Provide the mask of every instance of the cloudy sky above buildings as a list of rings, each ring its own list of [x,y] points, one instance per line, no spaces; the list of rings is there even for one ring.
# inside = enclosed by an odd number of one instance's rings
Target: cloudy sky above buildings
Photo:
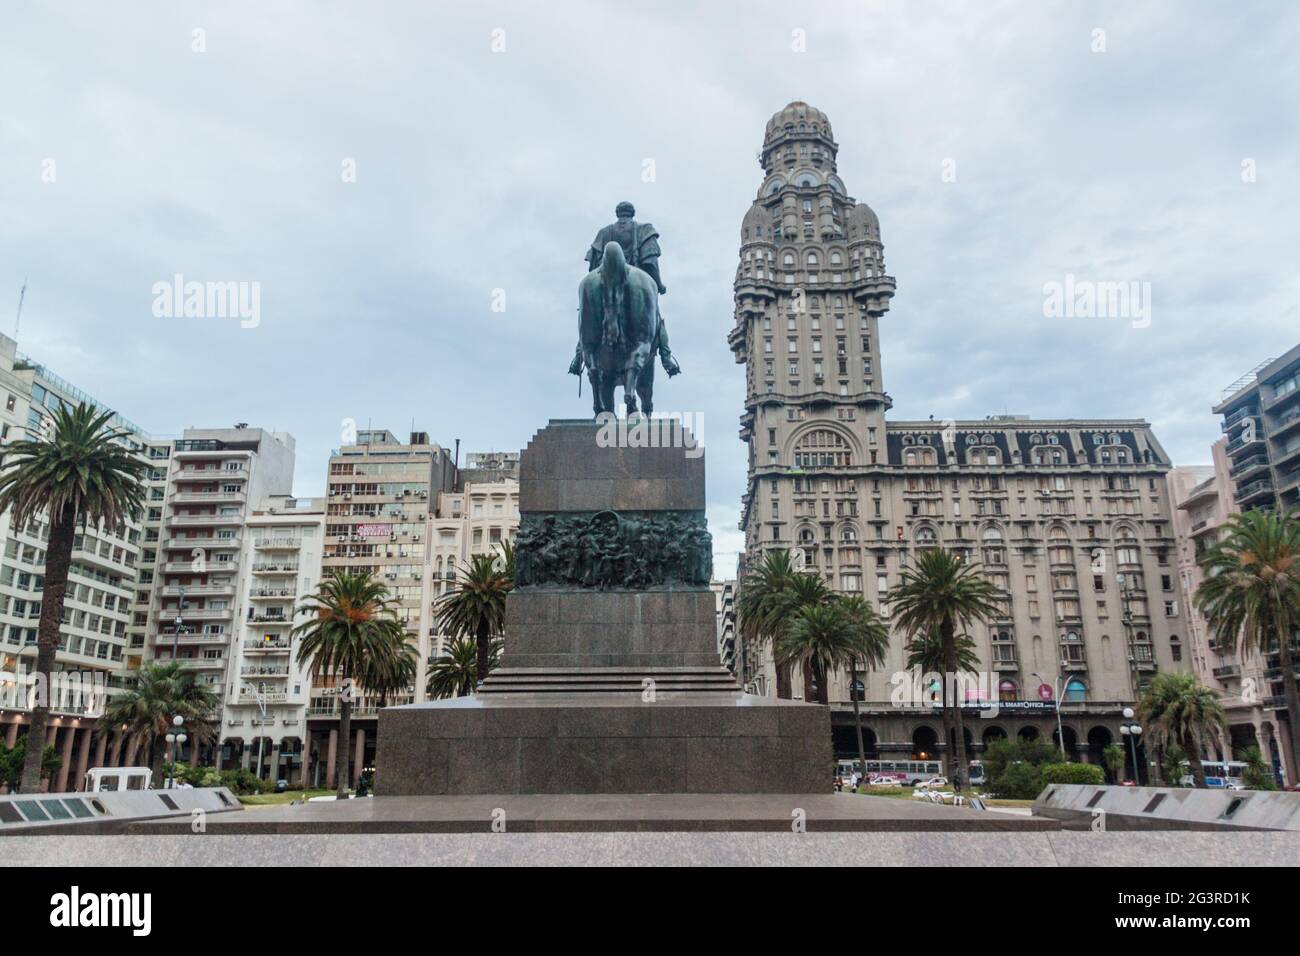
[[[1232,380],[1300,339],[1300,111],[1300,16],[1293,4],[968,2],[749,3],[169,3],[42,3],[6,6],[0,43],[0,330],[9,333],[21,283],[28,282],[19,349],[159,436],[239,421],[292,432],[298,443],[296,494],[319,494],[345,418],[404,434],[413,426],[465,451],[519,450],[548,417],[584,417],[591,406],[566,371],[575,335],[575,292],[588,242],[625,197],[662,232],[665,315],[685,374],[660,388],[656,407],[704,415],[711,523],[722,573],[733,565],[746,455],[736,436],[744,380],[726,345],[741,220],[762,180],[756,157],[767,118],[794,98],[827,112],[839,145],[838,170],[852,196],[876,210],[897,295],[881,327],[882,375],[898,418],[982,418],[988,414],[1147,418],[1177,464],[1204,464],[1220,429],[1208,408]],[[152,286],[179,273],[188,280],[259,282],[261,321],[154,317]],[[1066,279],[1150,283],[1151,320],[1045,318],[1043,285]]]

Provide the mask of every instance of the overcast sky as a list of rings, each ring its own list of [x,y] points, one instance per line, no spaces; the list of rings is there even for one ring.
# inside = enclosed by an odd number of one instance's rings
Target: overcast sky
[[[1147,418],[1177,464],[1204,464],[1220,427],[1208,409],[1233,379],[1299,341],[1300,10],[1295,3],[748,3],[744,4],[167,2],[6,4],[0,36],[0,329],[10,334],[19,287],[28,280],[19,349],[159,436],[239,421],[292,432],[298,445],[296,494],[320,494],[344,418],[405,434],[413,425],[464,451],[519,449],[549,417],[584,417],[591,406],[568,375],[583,252],[618,200],[628,198],[662,234],[663,309],[684,374],[658,390],[657,408],[704,414],[711,522],[720,573],[733,567],[746,456],[736,436],[744,380],[727,347],[740,223],[762,180],[756,157],[767,118],[795,98],[829,114],[848,193],[876,210],[897,295],[881,327],[881,363],[895,418],[980,418],[992,413]],[[1044,283],[1083,279],[1150,283],[1151,320],[1044,318]],[[260,320],[155,317],[153,285],[179,273],[189,280],[259,283]]]

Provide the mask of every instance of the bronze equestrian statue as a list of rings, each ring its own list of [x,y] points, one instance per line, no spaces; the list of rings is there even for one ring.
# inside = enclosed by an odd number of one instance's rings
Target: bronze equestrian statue
[[[571,374],[580,375],[585,365],[592,384],[594,413],[613,412],[613,390],[621,383],[624,387],[624,398],[629,414],[637,410],[636,396],[640,397],[641,411],[648,415],[653,410],[654,356],[656,352],[670,378],[681,371],[669,348],[667,331],[658,308],[658,296],[667,292],[659,276],[658,260],[660,255],[657,232],[652,224],[635,222],[635,208],[625,200],[616,207],[616,222],[601,229],[586,256],[590,271],[580,286],[580,336],[569,370]],[[620,262],[612,267],[611,275],[634,274],[649,279],[654,304],[652,333],[648,353],[643,359],[628,340],[638,333],[634,330],[624,335],[627,317],[605,315],[606,311],[620,312],[628,308],[623,295],[607,287],[612,280],[594,278],[603,274],[611,247],[619,249]],[[638,291],[631,297],[639,303],[644,296],[644,281],[632,279]],[[587,316],[590,309],[601,309],[603,318],[589,326]],[[588,283],[601,288],[598,299],[588,299]],[[631,320],[634,327],[639,320],[637,316]],[[604,309],[607,299],[612,310]]]

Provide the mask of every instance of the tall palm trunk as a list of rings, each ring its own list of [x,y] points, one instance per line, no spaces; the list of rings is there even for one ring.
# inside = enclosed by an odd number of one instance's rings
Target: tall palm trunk
[[[1191,733],[1182,735],[1179,742],[1187,756],[1192,777],[1194,787],[1203,788],[1207,786],[1198,742]],[[1178,781],[1170,781],[1171,784],[1180,785]]]
[[[940,633],[945,669],[944,681],[945,687],[951,681],[953,689],[952,726],[952,749],[955,753],[950,777],[959,789],[965,789],[968,765],[964,735],[961,702],[958,697],[957,664],[957,656],[955,642],[955,626],[950,616],[945,615],[940,627]],[[945,703],[947,698],[945,689]]]
[[[150,764],[155,789],[162,789],[165,779],[164,760],[165,760],[167,744],[164,738],[156,735],[152,738],[151,747],[151,760]]]
[[[490,667],[491,634],[488,620],[484,618],[479,621],[476,631],[476,666],[477,682],[481,683],[488,677]]]
[[[777,698],[782,699],[792,699],[792,662],[776,662],[776,678]]]
[[[1284,700],[1288,717],[1288,729],[1290,740],[1290,756],[1291,784],[1300,783],[1300,696],[1297,689],[1297,681],[1290,643],[1290,635],[1279,635],[1279,663],[1282,670]]]
[[[857,674],[857,661],[855,657],[850,662],[850,695],[853,707],[858,755],[864,786],[867,782],[864,741],[861,717],[859,696],[856,692]]]
[[[36,667],[35,672],[39,683],[36,704],[31,710],[25,757],[20,786],[23,793],[34,793],[40,790],[41,767],[45,744],[56,654],[60,638],[59,632],[64,610],[65,596],[75,535],[76,517],[74,508],[70,504],[52,521],[46,556],[44,585],[38,631]]]
[[[348,799],[350,780],[351,722],[351,692],[350,675],[345,671],[343,685],[347,691],[340,698],[340,728],[341,750],[336,761],[337,770],[336,783],[336,799]]]
[[[819,662],[814,662],[812,668],[813,678],[815,681],[817,689],[816,698],[818,703],[825,705],[829,705],[829,679],[824,665]]]

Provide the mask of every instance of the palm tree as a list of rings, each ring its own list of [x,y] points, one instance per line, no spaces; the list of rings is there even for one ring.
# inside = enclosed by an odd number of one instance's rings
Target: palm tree
[[[986,623],[1001,613],[1000,591],[981,574],[977,565],[964,563],[959,556],[943,548],[927,548],[918,553],[914,566],[905,568],[897,585],[889,591],[887,599],[892,617],[902,631],[912,638],[937,633],[941,642],[945,683],[955,681],[959,666],[956,632],[974,622]],[[967,777],[967,760],[961,709],[959,701],[953,708],[953,732],[956,755],[952,772],[955,783],[964,787]]]
[[[866,776],[865,752],[860,707],[861,699],[856,690],[859,665],[868,670],[883,664],[888,646],[889,634],[888,627],[868,602],[858,596],[847,596],[840,599],[850,629],[852,642],[854,646],[849,658],[850,682],[850,696],[853,706],[858,754],[864,780]]]
[[[920,674],[945,674],[944,651],[943,644],[937,630],[927,634],[914,636],[906,646],[906,668]],[[957,684],[955,680],[942,679],[940,683],[941,701],[941,721],[944,731],[944,738],[948,743],[946,750],[949,777],[952,778],[954,739],[953,709],[961,706],[956,697]],[[957,656],[957,674],[977,672],[980,668],[975,642],[967,635],[962,634],[954,638]],[[949,686],[953,689],[954,698],[950,707],[948,699]]]
[[[377,654],[367,659],[364,670],[358,677],[358,684],[378,697],[378,707],[387,707],[390,695],[398,695],[413,687],[418,675],[418,648],[409,634],[403,631],[402,642],[386,649],[382,655]]]
[[[129,432],[111,429],[112,411],[99,411],[83,403],[76,408],[61,407],[53,413],[53,426],[49,439],[16,441],[6,446],[4,471],[0,475],[0,512],[12,509],[12,527],[21,528],[43,515],[49,522],[35,668],[36,679],[44,682],[30,714],[28,734],[34,742],[45,740],[49,706],[49,684],[55,661],[73,547],[78,526],[117,528],[140,509],[143,493],[140,481],[146,466],[121,441]],[[42,748],[34,746],[26,750],[21,787],[26,793],[39,790]]]
[[[426,681],[426,691],[428,696],[435,699],[469,696],[477,685],[477,646],[473,641],[463,638],[452,638],[447,647],[447,653],[437,658],[429,668]],[[490,653],[489,670],[498,667],[502,641],[494,641]]]
[[[454,638],[473,638],[476,646],[476,683],[484,681],[492,668],[492,643],[504,630],[506,595],[513,589],[514,571],[514,551],[509,542],[504,542],[499,554],[474,555],[460,570],[457,585],[437,602],[437,627]]]
[[[738,631],[744,645],[757,648],[775,641],[784,628],[788,604],[784,598],[796,576],[801,574],[794,569],[790,551],[785,550],[773,550],[765,553],[757,566],[742,576],[737,589],[736,607],[738,618]],[[790,663],[776,663],[777,698],[788,699],[792,698]]]
[[[1194,601],[1209,621],[1219,648],[1270,654],[1277,649],[1289,726],[1300,729],[1300,706],[1292,644],[1300,619],[1300,516],[1293,510],[1280,515],[1258,511],[1248,511],[1231,517],[1219,542],[1200,559],[1205,575]],[[1291,732],[1291,768],[1300,768],[1300,732]]]
[[[1200,755],[1205,741],[1212,735],[1222,733],[1226,725],[1226,715],[1216,693],[1203,685],[1191,673],[1161,672],[1154,677],[1139,703],[1140,718],[1148,727],[1157,745],[1177,744],[1186,754],[1196,787],[1205,787],[1205,777]]]
[[[312,617],[294,627],[292,634],[301,638],[297,658],[300,665],[310,666],[313,676],[326,674],[341,677],[339,734],[344,743],[339,756],[337,776],[337,799],[347,799],[350,779],[349,745],[352,702],[358,695],[354,681],[359,682],[385,662],[392,663],[409,651],[408,639],[386,585],[367,571],[356,573],[338,569],[324,579],[313,594],[297,609],[297,613],[310,613]]]
[[[1119,745],[1113,742],[1103,746],[1101,755],[1103,764],[1109,772],[1113,781],[1117,783],[1122,781],[1124,767],[1126,762],[1126,758],[1123,748]]]
[[[196,672],[177,661],[144,663],[137,672],[134,686],[109,699],[99,722],[102,731],[124,726],[128,735],[149,755],[156,785],[161,785],[166,745],[165,736],[173,730],[173,717],[183,717],[183,730],[194,747],[217,738],[221,700],[207,685],[199,681]]]

